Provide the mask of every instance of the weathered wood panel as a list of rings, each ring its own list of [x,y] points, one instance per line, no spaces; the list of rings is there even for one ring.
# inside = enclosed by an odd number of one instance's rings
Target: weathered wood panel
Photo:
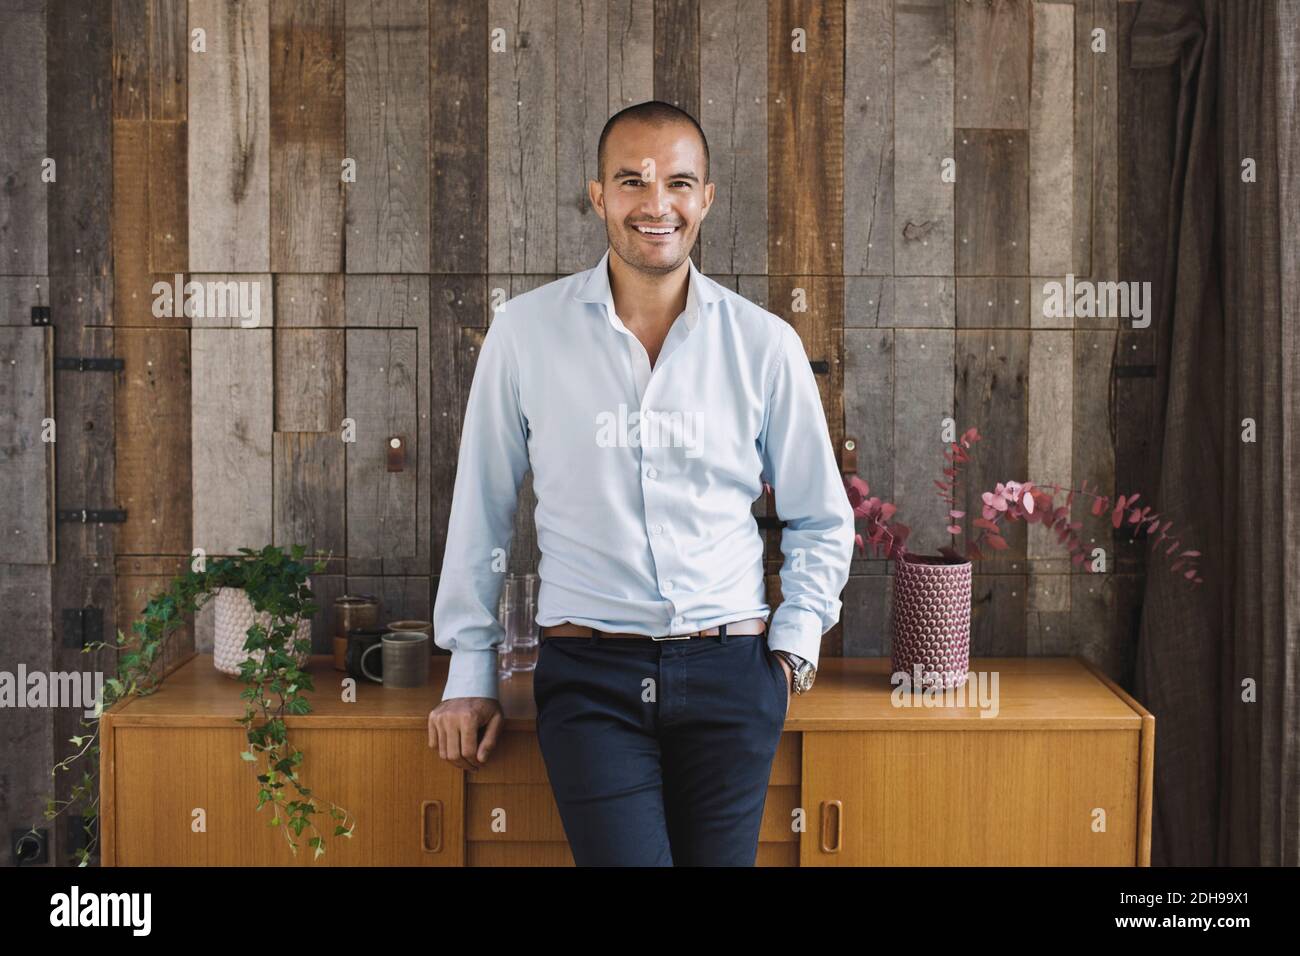
[[[151,119],[177,121],[186,119],[188,110],[188,0],[149,0],[150,53],[148,114]]]
[[[50,305],[50,284],[47,276],[0,276],[0,325],[31,327],[33,307]]]
[[[88,276],[56,274],[48,282],[49,299],[56,328],[75,334],[83,327],[111,325],[112,297],[112,279],[107,276]],[[65,343],[57,347],[61,350],[76,346]]]
[[[588,197],[588,181],[598,179],[596,145],[607,117],[608,78],[604,43],[608,33],[608,10],[604,5],[584,3],[579,0],[557,0],[557,21],[568,26],[556,33],[557,61],[567,66],[557,71],[556,140],[557,205],[556,210],[557,270],[568,273],[589,269],[601,256],[608,244],[604,223],[595,212]]]
[[[0,274],[21,275],[46,275],[49,227],[46,201],[49,185],[42,181],[42,161],[50,155],[47,143],[47,98],[46,17],[44,0],[12,0],[6,6],[4,30],[0,31],[0,141],[0,184]]]
[[[191,297],[187,292],[182,298],[192,328],[211,328],[268,329],[274,326],[274,302],[272,277],[268,274],[194,274],[186,278],[198,285],[198,296]]]
[[[1029,131],[1030,203],[1030,272],[1034,275],[1064,274],[1071,270],[1074,256],[1073,191],[1074,16],[1073,7],[1059,3],[1037,3],[1034,7],[1033,30],[1033,65]]]
[[[1056,482],[1067,490],[1072,484],[1072,437],[1075,426],[1073,412],[1073,333],[1066,331],[1037,331],[1031,333],[1029,347],[1029,370],[1027,394],[1028,416],[1028,467],[1025,478],[1016,480],[1032,480],[1042,488]],[[1027,557],[1031,559],[1069,559],[1065,545],[1057,542],[1058,535],[1040,523],[1027,526]],[[1058,505],[1064,505],[1064,495],[1058,495]]]
[[[895,74],[894,105],[895,129],[894,271],[896,275],[944,275],[953,273],[954,197],[952,183],[942,180],[942,162],[953,157],[954,115],[953,5],[945,0],[917,0],[895,7]]]
[[[845,225],[843,270],[846,275],[889,275],[893,270],[894,154],[893,86],[894,82],[894,0],[855,0],[845,5],[844,174]]]
[[[1003,277],[998,278],[960,277],[956,279],[956,327],[961,328],[1030,328],[1029,310],[1030,306],[1030,279]]]
[[[701,98],[699,119],[710,141],[710,178],[716,185],[714,201],[701,231],[701,268],[707,273],[767,272],[768,193],[767,110],[767,62],[766,7],[763,0],[704,0],[700,5],[701,34],[700,38]]]
[[[338,439],[344,414],[344,329],[278,329],[275,336],[275,431],[280,432],[328,432]]]
[[[1028,600],[1028,578],[1023,574],[994,574],[977,572],[988,567],[987,560],[976,563],[976,572],[972,579],[972,611],[970,657],[1021,657],[1027,654],[1025,623]]]
[[[57,182],[46,186],[48,223],[48,267],[51,274],[108,275],[111,260],[110,207],[104,198],[111,194],[111,152],[112,6],[92,0],[69,0],[49,5],[47,47],[48,84],[47,147],[57,166]],[[8,99],[14,93],[7,87],[0,99]]]
[[[894,452],[895,391],[894,364],[894,331],[889,329],[845,329],[844,334],[844,408],[845,436],[857,440],[857,475],[867,482],[871,494],[887,501],[893,501],[896,462]],[[869,548],[863,558],[855,550],[850,573],[883,573],[886,562],[875,557]]]
[[[106,649],[84,654],[80,645],[69,647],[64,645],[65,636],[63,613],[65,609],[93,608],[99,612],[104,639],[110,642],[114,639],[117,627],[111,557],[107,560],[96,557],[73,557],[69,551],[62,550],[58,563],[49,569],[51,595],[50,608],[41,626],[53,633],[50,650],[52,670],[63,672],[114,674],[116,669],[116,652]],[[54,760],[60,760],[76,752],[72,737],[85,733],[93,724],[84,709],[74,708],[54,708],[53,721]],[[74,852],[68,844],[69,831],[61,827],[50,827],[51,858],[75,863]],[[77,781],[71,774],[60,774],[53,778],[53,794],[56,800],[70,800]],[[48,776],[42,796],[51,792],[48,770],[53,764],[38,766]],[[29,672],[39,665],[33,663],[40,658],[25,657]],[[7,760],[13,760],[14,750],[5,749]],[[29,825],[35,820],[23,820],[20,824]],[[66,635],[75,640],[76,634]]]
[[[355,276],[348,279],[347,306],[350,327],[401,328],[414,330],[417,337],[418,368],[416,381],[419,424],[418,432],[407,439],[407,468],[418,471],[417,509],[414,516],[416,527],[416,549],[413,555],[349,559],[347,573],[424,574],[430,569],[430,524],[432,487],[428,459],[431,442],[432,410],[430,387],[431,370],[430,315],[430,279],[425,276]]]
[[[273,437],[273,460],[274,490],[273,543],[285,549],[301,544],[311,553],[332,551],[336,556],[344,553],[346,544],[345,446],[338,431],[303,432],[277,431]],[[342,330],[323,333],[342,337]]]
[[[1119,627],[1118,613],[1120,583],[1122,579],[1131,579],[1134,575],[1102,574],[1071,575],[1070,617],[1072,653],[1082,656],[1108,672],[1118,672],[1117,665],[1123,656],[1122,645],[1132,645],[1136,632],[1132,627]]]
[[[841,621],[843,634],[842,657],[884,657],[890,654],[890,614],[892,595],[892,577],[884,574],[851,574],[842,596],[843,606]]]
[[[210,555],[236,554],[241,547],[260,549],[272,541],[272,444],[273,422],[272,330],[265,328],[194,328],[190,334],[193,375],[192,433],[193,437],[192,480],[194,544]]]
[[[154,279],[150,272],[149,169],[149,123],[117,119],[113,124],[113,178],[111,226],[114,293],[112,319],[115,326],[186,326],[185,316],[166,315],[155,317],[152,313]],[[168,275],[161,280],[171,282],[173,277]]]
[[[349,3],[346,7],[346,154],[356,162],[356,180],[346,186],[347,272],[425,272],[430,261],[429,220],[429,4],[415,0]]]
[[[1072,473],[1075,488],[1086,481],[1088,491],[1095,495],[1130,494],[1132,489],[1116,489],[1115,421],[1111,401],[1111,380],[1116,340],[1115,331],[1076,330],[1074,334]],[[1108,512],[1094,519],[1091,514],[1092,497],[1076,496],[1075,520],[1084,520],[1083,539],[1088,548],[1101,547],[1106,551],[1106,568],[1109,573],[1115,564],[1114,530],[1109,523]],[[1076,573],[1089,573],[1076,565],[1071,568]]]
[[[464,412],[468,398],[468,378],[461,375],[462,336],[469,328],[481,328],[487,308],[485,282],[482,276],[448,276],[430,278],[430,333],[432,426],[426,472],[430,475],[431,519],[430,549],[432,569],[439,572],[443,565]]]
[[[0,720],[0,750],[5,756],[5,786],[0,787],[0,824],[9,832],[44,824],[40,813],[51,790],[50,769],[56,760],[66,755],[61,744],[57,756],[54,741],[54,708],[28,707],[6,707],[4,720]],[[22,665],[30,672],[49,672],[53,665],[53,647],[50,567],[38,565],[19,565],[0,563],[0,605],[6,609],[6,639],[0,642],[0,670],[15,675]]]
[[[775,0],[768,8],[768,65],[769,99],[768,118],[769,268],[772,275],[835,275],[843,269],[843,256],[839,245],[844,235],[844,3],[840,0],[819,4],[806,0]],[[804,30],[806,52],[796,51],[793,31]]]
[[[654,0],[609,0],[607,51],[609,90],[607,116],[627,106],[653,98]],[[492,22],[500,22],[493,6]]]
[[[1015,276],[1027,274],[1029,258],[1029,153],[1027,135],[1021,130],[958,129],[956,133],[957,180],[955,193],[956,265],[958,275]]]
[[[0,484],[8,504],[0,513],[0,562],[23,564],[45,564],[54,562],[54,446],[45,438],[46,420],[54,417],[53,390],[53,330],[47,327],[0,327]]]
[[[487,49],[484,39],[488,35],[487,4],[467,4],[454,0],[431,0],[430,88],[431,134],[430,202],[432,217],[431,272],[482,272],[486,270],[487,240]]]
[[[699,117],[700,73],[700,45],[699,0],[654,0],[654,98],[673,104],[694,116]]]
[[[826,361],[827,373],[815,375],[833,449],[838,456],[844,432],[843,351],[843,331],[844,293],[842,276],[777,276],[769,277],[769,310],[789,322],[799,334],[810,361]],[[795,311],[796,305],[806,306],[803,311]]]
[[[957,127],[972,127],[1022,131],[1028,124],[1030,25],[1030,0],[981,0],[955,3],[955,123]]]
[[[554,5],[530,0],[491,0],[488,19],[494,30],[503,28],[502,49],[488,54],[488,208],[491,226],[488,235],[488,270],[515,273],[553,273],[556,268],[556,13]]]
[[[345,324],[345,277],[339,274],[295,275],[279,274],[274,277],[275,324],[280,328],[341,327]]]
[[[952,328],[955,324],[955,280],[947,277],[899,277],[894,280],[893,326],[904,328]]]
[[[1029,333],[1020,330],[957,330],[955,342],[955,419],[957,435],[975,425],[984,439],[973,447],[972,460],[962,465],[956,498],[958,510],[965,510],[964,527],[966,532],[958,542],[962,550],[982,532],[971,523],[982,511],[981,493],[994,490],[998,482],[1025,481],[1028,470],[1028,419]],[[975,569],[985,575],[1025,569],[1027,532],[1023,521],[1000,521],[1008,548],[1001,551],[981,546],[984,557]],[[1009,619],[1018,633],[1023,633],[1023,600],[1022,613]]]
[[[390,328],[410,328],[416,331],[420,367],[417,387],[417,399],[423,415],[424,394],[428,391],[429,376],[424,367],[427,348],[425,332],[429,307],[429,279],[422,276],[352,276],[347,283],[347,313],[351,327]],[[428,535],[425,531],[429,507],[415,514],[419,528],[416,533],[414,557],[391,557],[349,554],[345,567],[349,575],[377,575],[397,573],[409,563],[418,571],[424,555]],[[422,417],[420,436],[407,438],[408,467],[419,470],[417,502],[427,501],[424,490],[426,479],[422,449],[428,446],[423,428],[425,421]]]
[[[1073,158],[1073,255],[1073,274],[1080,276],[1092,275],[1091,259],[1092,235],[1098,210],[1093,208],[1093,176],[1097,158],[1094,154],[1094,126],[1099,120],[1094,114],[1099,89],[1096,73],[1100,57],[1090,52],[1092,31],[1095,17],[1092,0],[1073,0],[1074,24]],[[1108,51],[1112,40],[1108,33],[1106,40]]]
[[[1030,323],[1033,328],[1050,329],[1073,329],[1076,321],[1075,317],[1069,314],[1055,314],[1054,301],[1058,294],[1057,288],[1063,293],[1067,290],[1068,277],[1064,275],[1034,276],[1029,281],[1030,307],[1029,311]],[[1094,319],[1084,319],[1085,324],[1104,326],[1108,320]]]
[[[149,0],[148,21],[149,47],[148,98],[149,138],[148,185],[149,271],[170,281],[176,273],[185,273],[190,265],[190,209],[188,205],[188,85],[188,6],[185,0]]]
[[[417,513],[418,459],[415,446],[418,426],[418,345],[416,329],[348,329],[346,341],[346,416],[355,422],[355,441],[347,442],[347,553],[350,558],[392,558],[413,557],[417,554],[416,528],[410,517]],[[398,438],[407,445],[406,466],[400,471],[388,471],[389,440]]]
[[[124,361],[124,370],[115,374],[116,475],[118,500],[128,516],[118,533],[118,555],[189,554],[192,544],[191,455],[191,370],[188,332],[182,329],[115,329],[114,353]]]
[[[1074,652],[1070,642],[1070,601],[1071,587],[1069,574],[1037,573],[1027,577],[1028,592],[1026,604],[1026,653],[1036,656],[1069,656]]]
[[[932,482],[942,477],[944,441],[943,436],[944,419],[954,415],[954,331],[941,329],[900,330],[895,333],[894,373],[895,377],[894,420],[894,502],[899,508],[898,518],[912,530],[907,548],[914,553],[937,553],[938,548],[950,542],[950,536],[944,532],[948,508]]]
[[[54,446],[56,487],[59,508],[109,508],[117,506],[114,475],[114,377],[101,373],[57,373],[54,377],[54,406],[57,411],[58,439]],[[107,283],[107,278],[59,277],[54,279],[55,302],[81,300],[82,306],[58,308],[66,324],[55,333],[60,351],[87,357],[113,357],[113,330],[98,327],[109,304],[99,287]],[[67,522],[56,525],[58,562],[98,557],[106,566],[95,573],[106,573],[114,553],[117,524]],[[64,574],[56,569],[56,586]]]
[[[334,602],[337,598],[347,593],[345,575],[341,574],[322,573],[309,575],[309,584],[313,593],[313,599],[320,609],[312,617],[312,652],[318,654],[333,654],[333,640],[336,624],[333,608]]]
[[[385,627],[392,622],[400,620],[431,620],[430,579],[426,576],[393,576],[375,577],[351,575],[347,577],[347,593],[372,595],[379,599],[379,626]]]
[[[185,272],[188,266],[188,135],[186,122],[154,121],[149,123],[149,163],[147,180],[150,247],[148,251],[151,271],[156,276],[169,277]]]
[[[190,0],[188,27],[206,30],[206,53],[188,52],[189,89],[188,144],[189,266],[195,272],[267,272],[270,268],[269,241],[269,18],[267,4],[253,0]]]
[[[147,120],[150,116],[149,99],[151,89],[150,68],[150,0],[111,0],[113,23],[112,52],[113,85],[112,92],[113,119]]]
[[[1093,119],[1093,161],[1091,171],[1092,226],[1089,251],[1092,275],[1100,279],[1115,280],[1119,278],[1118,222],[1120,203],[1120,192],[1118,180],[1119,46],[1116,0],[1091,0],[1095,8],[1094,26],[1105,31],[1106,51],[1099,54],[1089,53],[1093,67],[1092,115]]]
[[[53,447],[58,508],[117,506],[114,479],[114,376],[101,373],[73,374],[61,373],[54,375],[54,401],[60,433]],[[77,638],[64,627],[64,609],[92,608],[99,612],[104,639],[111,641],[116,628],[113,569],[117,525],[101,523],[62,522],[55,525],[56,562],[50,569],[51,604],[48,622],[53,631],[52,660],[55,670],[114,672],[116,655],[108,649],[84,655],[79,642],[70,647],[64,641]],[[81,356],[112,357],[114,331],[104,326],[111,303],[108,276],[52,275],[50,292],[59,352]],[[54,739],[63,750],[56,759],[73,751],[68,739],[82,732],[83,712],[61,707],[54,712]],[[55,828],[50,833],[52,859],[67,859],[66,830]],[[71,799],[74,782],[67,774],[54,778],[54,797],[59,800]],[[109,120],[105,112],[105,137]]]
[[[894,281],[893,277],[845,276],[845,311],[844,328],[865,328],[888,327],[895,325],[894,316]]]
[[[270,269],[275,272],[341,272],[343,264],[343,191],[341,162],[344,155],[344,12],[342,0],[273,0],[270,7],[269,46],[270,121],[269,130],[270,224]]]

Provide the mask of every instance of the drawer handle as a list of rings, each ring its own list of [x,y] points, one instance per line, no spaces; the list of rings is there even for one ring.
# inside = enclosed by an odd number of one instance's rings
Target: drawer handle
[[[422,848],[424,852],[433,853],[442,852],[442,800],[426,800],[421,803],[421,832]],[[430,842],[431,833],[436,842],[431,847]]]
[[[843,810],[842,801],[838,800],[823,801],[821,819],[821,850],[826,853],[839,853],[842,843],[842,824]],[[830,808],[834,808],[835,823],[834,828],[834,847],[828,845],[827,841],[829,816]]]

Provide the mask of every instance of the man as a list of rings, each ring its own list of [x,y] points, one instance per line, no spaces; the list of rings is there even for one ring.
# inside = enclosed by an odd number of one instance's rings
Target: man
[[[541,644],[533,682],[539,746],[577,865],[753,865],[767,786],[791,693],[810,689],[822,636],[838,619],[855,536],[851,509],[837,467],[813,374],[799,337],[787,323],[699,273],[688,256],[715,195],[705,135],[689,113],[655,100],[623,109],[607,122],[598,145],[598,180],[588,184],[592,206],[604,221],[610,247],[596,267],[515,297],[493,316],[470,388],[434,621],[436,643],[453,652],[443,701],[429,716],[429,740],[443,758],[471,772],[484,765],[504,725],[497,697],[497,645],[505,634],[496,617],[520,481],[531,464],[537,503]],[[784,529],[783,602],[767,622],[760,533],[750,511],[767,477]]]

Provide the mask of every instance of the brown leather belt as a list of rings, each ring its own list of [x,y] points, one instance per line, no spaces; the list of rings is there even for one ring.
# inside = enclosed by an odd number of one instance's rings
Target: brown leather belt
[[[580,637],[589,638],[596,634],[601,638],[632,639],[649,639],[655,641],[679,640],[698,637],[718,636],[724,627],[727,635],[757,635],[765,633],[767,623],[761,618],[751,618],[680,635],[662,636],[655,636],[636,633],[599,631],[590,627],[567,622],[557,625],[545,626],[540,629],[541,640],[551,637]]]

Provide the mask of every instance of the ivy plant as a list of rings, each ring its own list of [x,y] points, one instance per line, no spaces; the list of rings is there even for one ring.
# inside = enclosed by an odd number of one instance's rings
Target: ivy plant
[[[247,748],[238,754],[255,772],[258,811],[270,803],[273,811],[267,826],[279,827],[295,856],[304,831],[315,860],[325,853],[326,841],[314,817],[324,804],[333,823],[332,836],[351,838],[356,824],[347,811],[305,786],[302,775],[303,753],[292,744],[283,718],[311,713],[312,707],[302,691],[315,689],[309,674],[298,666],[298,657],[310,653],[310,640],[295,638],[299,620],[318,611],[307,577],[325,570],[327,561],[304,562],[305,548],[297,544],[287,553],[272,545],[257,551],[239,548],[240,557],[196,558],[189,571],[174,577],[163,591],[154,595],[131,627],[131,641],[118,629],[115,646],[99,641],[85,646],[83,654],[110,647],[118,656],[115,676],[107,678],[91,719],[80,724],[90,732],[69,738],[76,751],[56,764],[50,774],[69,771],[82,760],[82,775],[66,801],[49,798],[43,815],[48,822],[79,805],[87,844],[76,851],[80,866],[87,866],[96,847],[99,800],[97,781],[100,719],[104,711],[125,698],[150,696],[163,684],[162,651],[172,635],[222,587],[244,589],[259,617],[267,616],[269,627],[257,620],[247,631],[244,650],[250,653],[240,666],[245,711],[238,721],[245,729]]]

